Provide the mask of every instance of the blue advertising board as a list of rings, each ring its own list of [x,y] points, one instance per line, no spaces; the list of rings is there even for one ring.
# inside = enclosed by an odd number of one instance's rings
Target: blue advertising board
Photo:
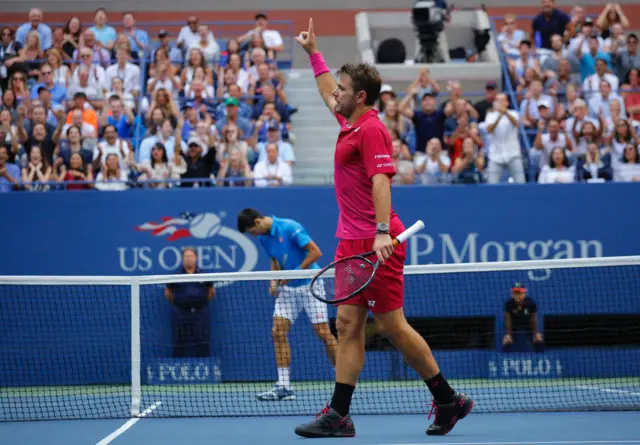
[[[143,275],[176,273],[183,246],[196,246],[201,269],[208,272],[267,270],[270,264],[254,239],[236,231],[236,214],[245,207],[254,207],[268,214],[300,220],[323,251],[322,265],[330,261],[337,242],[335,235],[337,212],[333,188],[323,188],[186,190],[109,192],[21,193],[0,195],[0,229],[4,235],[0,271],[4,275]],[[427,227],[408,241],[407,265],[633,255],[640,254],[640,237],[636,236],[640,210],[636,200],[640,189],[636,184],[578,184],[555,186],[511,186],[411,187],[394,189],[393,205],[407,226],[421,218]],[[0,368],[1,386],[117,383],[130,381],[130,289],[126,286],[88,286],[0,286],[0,339],[12,348],[0,348],[1,363],[29,363],[30,373],[18,365]],[[272,300],[263,281],[222,286],[210,306],[212,324],[210,360],[171,360],[171,310],[160,285],[141,288],[141,329],[143,381],[154,384],[235,381],[265,381],[273,379],[275,367],[271,334]],[[409,277],[406,281],[406,314],[413,317],[464,316],[495,316],[497,341],[503,333],[502,307],[512,281],[526,281],[543,314],[640,313],[640,293],[637,267],[631,271],[616,269],[515,271]],[[575,349],[521,356],[483,350],[439,351],[435,355],[451,378],[538,378],[616,376],[632,376],[640,366],[638,349]],[[296,380],[331,379],[332,373],[321,346],[304,316],[292,328],[292,377]],[[395,352],[369,351],[363,379],[414,378],[412,371],[404,371]],[[70,359],[70,352],[84,360]],[[474,366],[459,366],[464,361]]]
[[[296,219],[304,225],[323,251],[322,264],[329,262],[337,242],[335,232],[338,212],[333,189],[328,187],[276,189],[211,189],[155,191],[135,190],[120,193],[98,192],[15,193],[0,195],[3,216],[0,220],[5,252],[12,252],[0,258],[0,274],[11,275],[38,274],[55,275],[139,275],[171,273],[178,268],[181,246],[192,245],[199,249],[201,269],[212,272],[266,270],[270,265],[254,241],[236,232],[236,215],[244,207],[254,207],[267,214]],[[393,189],[393,205],[407,226],[421,218],[427,227],[408,242],[407,264],[421,264],[611,256],[640,254],[640,237],[635,236],[640,212],[637,199],[640,189],[636,184],[576,184],[557,186],[517,185],[510,186],[410,187]]]

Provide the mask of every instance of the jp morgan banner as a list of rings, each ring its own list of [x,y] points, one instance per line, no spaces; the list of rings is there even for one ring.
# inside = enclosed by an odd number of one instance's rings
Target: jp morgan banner
[[[303,224],[323,251],[322,264],[330,262],[337,243],[335,232],[338,213],[333,189],[329,187],[307,188],[292,187],[284,189],[251,189],[133,190],[125,192],[81,192],[13,193],[0,195],[0,206],[3,210],[0,220],[4,254],[0,259],[0,273],[8,275],[38,274],[57,275],[132,275],[173,273],[179,268],[182,247],[193,246],[197,249],[201,269],[211,272],[267,270],[270,263],[253,238],[236,232],[236,215],[244,207],[254,207],[266,214],[295,219]],[[573,185],[516,185],[504,186],[398,187],[393,189],[393,206],[407,226],[422,218],[427,228],[408,241],[407,264],[429,264],[573,258],[640,254],[640,239],[637,235],[640,208],[637,204],[640,188],[638,184],[577,184]],[[550,271],[535,271],[528,278],[545,280]]]

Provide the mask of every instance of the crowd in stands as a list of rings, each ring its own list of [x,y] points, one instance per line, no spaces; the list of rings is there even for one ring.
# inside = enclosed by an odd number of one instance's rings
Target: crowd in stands
[[[277,59],[284,46],[282,35],[270,28],[266,14],[256,14],[256,26],[233,40],[216,39],[211,29],[192,15],[175,38],[162,29],[154,39],[137,24],[133,13],[125,13],[118,28],[111,27],[105,9],[96,10],[93,24],[84,24],[76,17],[70,17],[65,26],[52,29],[46,23],[42,11],[32,9],[27,22],[16,29],[2,25],[0,47],[0,142],[0,191],[19,190],[79,189],[121,190],[133,187],[276,186],[291,184],[295,159],[290,116],[298,110],[289,104],[284,89],[287,78],[278,68]],[[515,14],[506,14],[497,41],[506,78],[486,83],[486,97],[471,103],[458,81],[449,81],[444,92],[425,67],[401,98],[390,85],[383,85],[377,108],[392,137],[397,171],[394,184],[486,183],[535,181],[542,183],[640,181],[639,137],[640,111],[640,55],[637,36],[619,4],[607,4],[598,17],[587,17],[583,8],[575,5],[570,15],[556,8],[553,0],[544,0],[529,29],[518,29]]]
[[[125,13],[119,26],[111,27],[107,10],[98,9],[91,24],[72,16],[62,27],[49,27],[42,10],[31,9],[26,23],[16,28],[5,25],[1,27],[0,56],[0,191],[21,190],[82,189],[121,190],[133,187],[281,186],[291,183],[295,157],[290,116],[298,110],[289,104],[284,89],[286,77],[278,68],[278,54],[283,51],[284,43],[279,31],[270,28],[266,13],[256,14],[256,26],[237,38],[228,40],[217,39],[210,28],[194,16],[189,17],[177,37],[162,29],[155,37],[137,25],[134,13]]]
[[[586,17],[584,8],[576,5],[569,15],[555,7],[553,0],[543,0],[541,10],[532,21],[530,29],[517,29],[515,14],[506,14],[497,40],[506,72],[514,94],[500,90],[498,82],[487,82],[485,98],[474,103],[466,99],[459,82],[449,81],[445,95],[427,70],[423,69],[401,100],[389,85],[383,85],[379,107],[380,117],[387,125],[393,140],[395,162],[399,173],[393,180],[399,184],[472,183],[524,182],[530,180],[542,183],[556,183],[620,181],[640,181],[639,131],[640,121],[640,54],[637,35],[631,31],[632,26],[619,4],[607,4],[597,18]]]

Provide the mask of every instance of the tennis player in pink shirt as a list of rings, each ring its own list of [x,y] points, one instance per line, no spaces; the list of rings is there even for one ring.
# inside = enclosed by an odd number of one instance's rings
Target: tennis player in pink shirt
[[[445,435],[472,410],[474,403],[470,397],[454,391],[442,375],[427,343],[407,322],[403,310],[404,285],[403,272],[406,248],[404,243],[394,248],[392,240],[405,230],[402,222],[391,206],[391,179],[396,173],[392,157],[392,144],[385,126],[378,118],[378,112],[374,107],[380,93],[382,81],[376,68],[367,64],[346,64],[338,71],[339,83],[333,76],[316,46],[312,19],[307,30],[295,38],[308,54],[321,96],[329,109],[336,117],[340,127],[335,153],[334,166],[335,189],[340,213],[337,230],[339,241],[336,253],[338,259],[375,250],[381,264],[371,284],[355,297],[337,306],[338,349],[336,359],[336,382],[332,400],[312,422],[298,426],[294,431],[301,437],[355,437],[355,428],[349,412],[352,396],[365,360],[365,325],[369,309],[373,313],[377,330],[385,335],[423,379],[434,397],[435,420],[425,432],[430,435]]]

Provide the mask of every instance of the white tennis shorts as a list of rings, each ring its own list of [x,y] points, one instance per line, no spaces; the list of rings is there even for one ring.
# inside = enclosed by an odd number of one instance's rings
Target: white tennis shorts
[[[301,312],[305,311],[312,324],[328,323],[328,313],[326,304],[316,299],[311,293],[308,285],[296,287],[284,286],[279,288],[278,296],[275,302],[274,317],[279,317],[287,319],[293,324]],[[318,289],[318,283],[314,287]],[[324,286],[320,287],[324,292]]]

